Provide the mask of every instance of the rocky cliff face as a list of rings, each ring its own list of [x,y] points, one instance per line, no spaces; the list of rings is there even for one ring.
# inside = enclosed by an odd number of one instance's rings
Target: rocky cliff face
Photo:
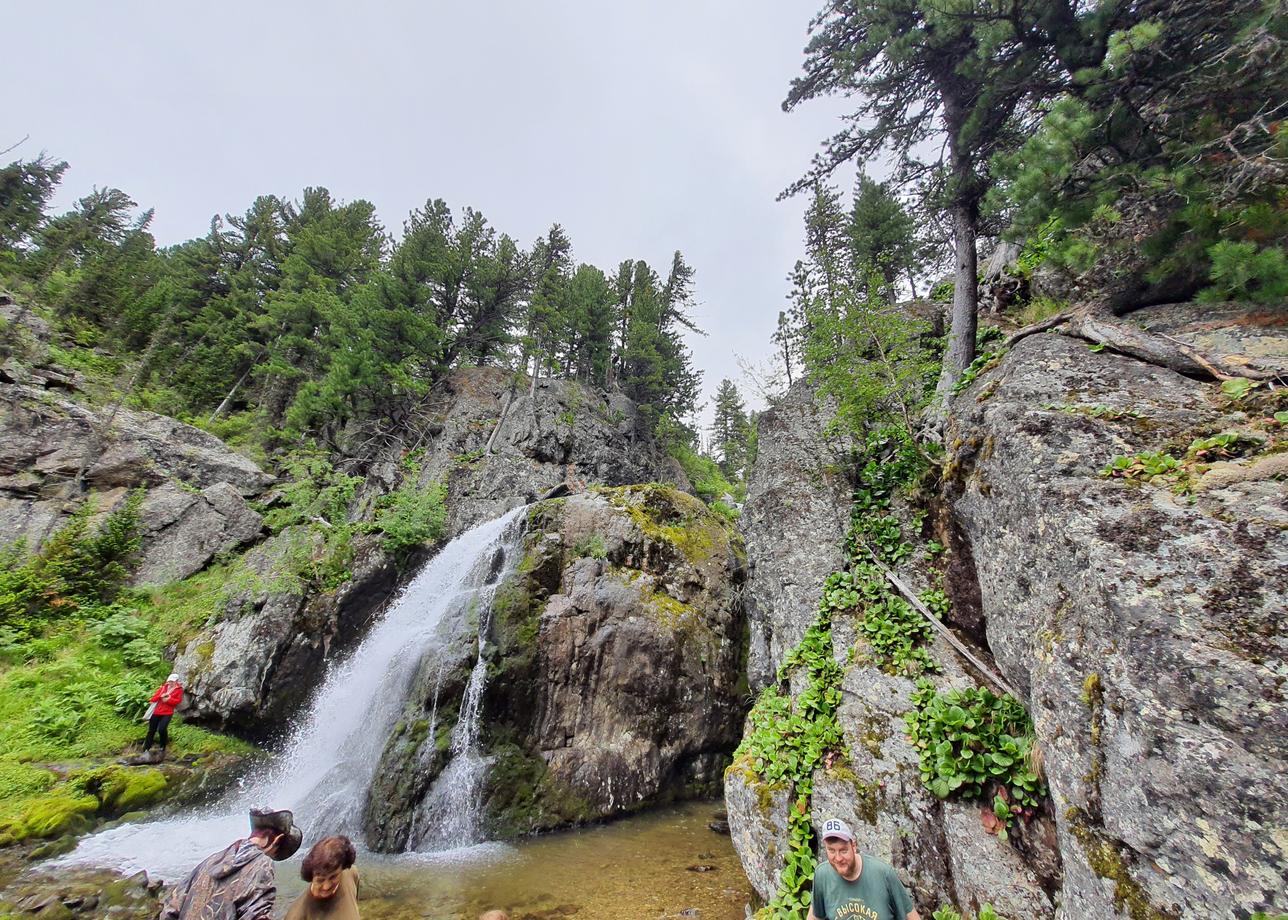
[[[911,708],[911,682],[862,664],[864,644],[851,622],[832,627],[837,658],[846,666],[839,718],[851,756],[845,770],[820,770],[814,778],[813,816],[851,819],[864,849],[891,860],[917,895],[922,914],[949,900],[971,910],[988,901],[1003,915],[1085,920],[1235,916],[1279,908],[1288,880],[1288,843],[1276,829],[1288,823],[1285,633],[1282,622],[1288,571],[1288,501],[1281,426],[1269,417],[1263,389],[1239,400],[1191,379],[1055,335],[1027,338],[952,402],[947,480],[936,527],[954,562],[948,570],[956,623],[1017,689],[1031,713],[1051,792],[1050,813],[1021,827],[1008,843],[984,833],[979,807],[939,801],[925,791],[901,716]],[[749,876],[763,896],[774,892],[786,845],[787,796],[731,770],[725,780],[731,827]],[[1165,316],[1171,336],[1205,345],[1234,342],[1263,356],[1288,353],[1283,313],[1226,311],[1190,316],[1172,308]],[[1134,458],[1152,452],[1172,456],[1179,469],[1148,482],[1100,473],[1117,456]],[[767,633],[795,637],[801,628],[799,606],[756,606]],[[786,515],[786,508],[770,504],[747,509],[752,558],[776,535],[762,524]],[[944,669],[940,685],[974,684],[950,649],[937,642],[931,652]],[[747,592],[761,598],[782,594],[787,576],[758,565]],[[1224,433],[1237,435],[1228,456],[1193,442]],[[753,482],[752,503],[767,501]],[[774,450],[761,429],[761,451]]]
[[[1006,675],[1026,694],[1047,766],[1064,870],[1061,917],[1214,916],[1272,908],[1288,884],[1288,842],[1275,834],[1288,820],[1288,692],[1288,642],[1282,620],[1288,582],[1288,500],[1281,442],[1245,407],[1222,396],[1220,389],[1052,335],[1021,342],[990,380],[971,388],[954,406],[954,437],[961,442],[954,508],[975,560],[988,641]],[[1096,475],[1114,456],[1156,451],[1184,458],[1195,440],[1227,431],[1247,436],[1247,457],[1197,466],[1191,452],[1184,481],[1166,476],[1145,484]]]
[[[687,485],[683,472],[653,441],[635,405],[623,397],[604,397],[569,381],[541,381],[533,395],[509,374],[493,367],[454,371],[441,382],[406,442],[372,465],[354,503],[354,520],[370,520],[378,498],[399,486],[401,453],[418,452],[421,484],[445,483],[448,514],[445,540],[560,486],[665,480]],[[220,618],[185,646],[179,667],[191,676],[194,716],[256,735],[271,731],[310,694],[329,658],[351,646],[423,556],[399,565],[372,535],[355,539],[351,577],[331,592],[316,592],[271,575],[288,568],[287,557],[308,557],[316,551],[305,532],[284,531],[255,549],[245,562],[255,578],[231,595]]]
[[[488,681],[482,710],[483,750],[491,765],[481,793],[487,836],[503,837],[624,814],[673,798],[715,788],[738,736],[745,704],[743,615],[738,587],[745,576],[745,556],[733,527],[693,497],[666,487],[651,485],[598,490],[540,503],[530,511],[522,563],[498,588],[491,612],[483,612]],[[415,844],[416,819],[448,759],[448,746],[477,646],[472,629],[463,629],[455,638],[457,653],[435,654],[423,662],[404,718],[386,748],[368,806],[367,843],[387,850]]]
[[[758,418],[758,453],[751,473],[741,527],[747,535],[748,557],[755,575],[747,586],[750,644],[748,674],[753,690],[767,685],[785,653],[799,641],[815,616],[824,578],[844,563],[842,542],[849,515],[850,486],[845,473],[846,444],[823,436],[832,414],[819,402],[807,384],[798,381],[782,399]]]
[[[104,514],[137,488],[147,489],[139,514],[143,543],[135,584],[158,587],[191,575],[249,546],[212,604],[212,620],[177,652],[177,668],[189,679],[189,717],[254,736],[270,735],[307,698],[328,659],[351,645],[424,556],[395,560],[375,535],[357,534],[344,580],[323,590],[290,573],[314,563],[322,549],[318,535],[298,526],[267,536],[258,508],[275,501],[273,477],[210,434],[167,417],[92,399],[78,375],[47,362],[49,328],[8,302],[0,303],[0,316],[11,322],[22,319],[29,347],[0,366],[0,546],[24,538],[30,545],[48,536],[86,499]],[[454,371],[441,382],[407,436],[367,468],[351,513],[355,523],[371,520],[379,498],[400,485],[403,453],[417,451],[421,483],[441,482],[447,485],[447,538],[560,486],[666,481],[688,488],[682,469],[653,442],[647,423],[631,401],[619,395],[604,396],[568,381],[540,381],[535,390],[498,368]]]
[[[121,406],[97,406],[73,399],[74,381],[53,368],[20,368],[9,364],[0,380],[0,544],[24,538],[30,546],[51,535],[78,505],[82,495],[78,476],[102,513],[112,509],[132,488],[148,489],[140,511],[143,542],[136,584],[157,584],[182,578],[204,567],[215,556],[256,540],[262,531],[262,519],[246,502],[273,482],[256,464],[228,449],[218,438],[170,418]]]

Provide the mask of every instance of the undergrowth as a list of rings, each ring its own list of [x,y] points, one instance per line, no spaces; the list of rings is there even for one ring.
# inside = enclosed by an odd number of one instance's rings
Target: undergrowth
[[[992,805],[993,820],[985,824],[1003,840],[1015,818],[1031,818],[1046,795],[1046,786],[1030,764],[1034,733],[1026,709],[1010,695],[999,697],[985,687],[938,691],[929,681],[921,680],[913,697],[914,709],[906,717],[909,738],[919,753],[922,782],[939,798],[955,797],[967,800],[984,800]]]
[[[837,718],[843,673],[833,648],[831,628],[836,616],[862,617],[862,628],[871,650],[883,667],[917,675],[934,667],[922,644],[929,628],[904,601],[892,594],[878,563],[893,566],[913,553],[889,507],[894,494],[911,489],[927,469],[926,459],[901,429],[886,428],[869,436],[856,460],[857,479],[851,523],[846,545],[851,562],[846,570],[833,573],[825,580],[817,618],[779,668],[776,683],[763,690],[749,717],[749,729],[736,753],[732,768],[764,788],[787,790],[790,804],[787,827],[789,846],[776,895],[757,915],[762,918],[802,918],[807,914],[815,861],[815,837],[811,819],[813,776],[820,767],[841,767],[850,759]],[[789,687],[803,683],[805,688],[793,699]]]
[[[139,804],[160,791],[155,781],[135,783],[113,780],[110,803],[105,805],[103,777],[87,787],[87,766],[71,768],[67,764],[116,756],[143,735],[141,718],[149,697],[170,669],[164,651],[204,613],[215,574],[152,592],[124,588],[139,550],[138,509],[143,494],[133,493],[95,527],[91,523],[93,505],[88,503],[32,554],[21,544],[0,550],[0,770],[0,843],[36,836],[53,836],[84,826],[85,816],[128,803]],[[174,748],[191,753],[250,750],[243,743],[180,723],[169,729]],[[56,773],[43,764],[61,765]]]

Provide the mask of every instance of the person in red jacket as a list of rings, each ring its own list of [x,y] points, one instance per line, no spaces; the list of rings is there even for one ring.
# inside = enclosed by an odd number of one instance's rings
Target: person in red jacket
[[[147,732],[142,751],[147,752],[153,744],[154,736],[159,736],[161,758],[163,759],[168,740],[168,726],[176,709],[182,701],[184,692],[178,673],[171,673],[166,680],[151,696],[150,701],[153,705],[150,710]]]

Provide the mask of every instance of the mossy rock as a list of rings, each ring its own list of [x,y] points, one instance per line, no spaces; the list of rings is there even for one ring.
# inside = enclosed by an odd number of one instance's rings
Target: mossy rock
[[[666,485],[653,483],[649,484],[594,489],[616,507],[627,513],[635,525],[649,538],[669,544],[697,568],[721,552],[734,552],[734,544],[740,543],[733,525],[723,516],[710,510],[700,499]]]
[[[490,836],[505,839],[597,820],[601,816],[587,800],[566,787],[552,776],[540,756],[530,753],[513,741],[507,740],[494,743],[489,752],[494,760],[488,774],[485,794],[485,807]]]
[[[21,817],[14,821],[3,831],[16,842],[31,838],[46,838],[83,832],[91,826],[90,818],[99,810],[99,801],[91,795],[61,791],[56,794],[46,796],[33,800]]]
[[[111,765],[73,774],[69,779],[72,785],[95,797],[100,802],[99,813],[104,816],[113,816],[126,812],[144,808],[158,801],[165,793],[167,782],[165,775],[158,769],[147,767],[130,767]]]

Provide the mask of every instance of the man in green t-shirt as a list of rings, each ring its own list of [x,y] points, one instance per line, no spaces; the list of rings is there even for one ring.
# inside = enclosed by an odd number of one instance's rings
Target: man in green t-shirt
[[[818,866],[814,875],[812,900],[808,920],[921,920],[911,898],[891,866],[871,856],[857,853],[854,835],[845,823],[837,819],[828,819],[822,824],[821,833],[828,864]]]

